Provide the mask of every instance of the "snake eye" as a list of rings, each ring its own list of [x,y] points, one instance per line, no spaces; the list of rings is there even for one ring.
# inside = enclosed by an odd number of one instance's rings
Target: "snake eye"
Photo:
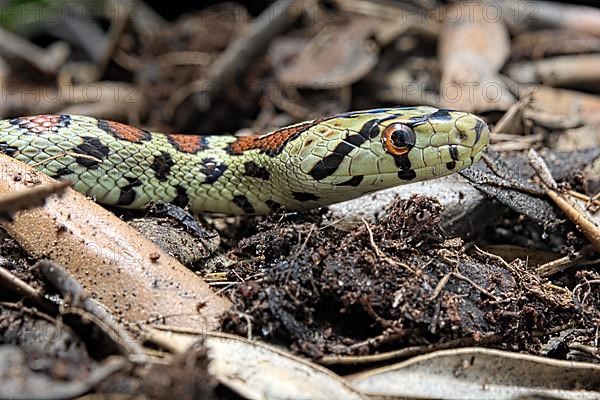
[[[407,153],[416,143],[416,137],[414,132],[411,127],[399,123],[395,123],[387,127],[384,131],[382,136],[383,144],[387,151],[393,155],[402,155]]]

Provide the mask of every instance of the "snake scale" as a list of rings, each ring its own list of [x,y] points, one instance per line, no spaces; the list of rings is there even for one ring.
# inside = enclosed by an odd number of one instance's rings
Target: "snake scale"
[[[303,210],[347,200],[381,189],[451,174],[469,166],[478,160],[489,141],[489,129],[482,119],[468,113],[423,106],[419,107],[387,108],[350,112],[296,124],[264,134],[251,136],[166,134],[147,131],[116,122],[76,115],[43,115],[0,120],[0,151],[37,168],[50,176],[71,180],[75,189],[103,204],[138,209],[151,202],[170,202],[190,209],[193,213],[205,212],[235,215],[244,214],[267,214],[281,207],[293,210]]]

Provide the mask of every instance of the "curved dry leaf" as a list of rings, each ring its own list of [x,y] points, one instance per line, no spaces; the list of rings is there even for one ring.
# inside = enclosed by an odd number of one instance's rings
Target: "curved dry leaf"
[[[209,350],[210,363],[209,372],[221,383],[245,398],[256,399],[365,399],[362,395],[354,389],[342,378],[327,369],[272,346],[233,335],[214,332],[203,335],[199,334],[168,332],[154,330],[148,330],[148,339],[163,346],[182,353],[196,341],[204,339],[204,343]]]
[[[47,258],[61,265],[98,300],[110,309],[118,317],[131,321],[159,320],[176,326],[201,326],[206,329],[214,328],[220,315],[229,305],[227,301],[214,294],[204,281],[111,213],[70,188],[65,188],[63,196],[50,195],[43,207],[16,213],[12,222],[0,223],[23,249],[36,258]],[[0,195],[30,188],[34,184],[48,184],[56,181],[26,165],[7,156],[0,154]]]
[[[377,21],[369,18],[354,18],[347,25],[337,28],[329,28],[322,31],[303,48],[290,64],[284,65],[280,63],[275,65],[275,72],[280,83],[296,87],[316,89],[328,89],[344,87],[356,82],[369,72],[376,64],[378,60],[378,50],[375,45],[370,39],[374,33]]]
[[[218,380],[235,390],[241,395],[249,398],[260,399],[292,399],[359,399],[363,398],[360,394],[350,387],[343,379],[324,368],[288,353],[270,346],[230,335],[211,335],[206,338],[206,344],[209,349],[209,354],[212,359],[209,370]]]
[[[551,398],[570,399],[600,399],[600,365],[563,361],[528,355],[483,348],[464,348],[460,349],[440,351],[412,358],[403,362],[352,376],[350,380],[356,389],[373,396],[386,396],[386,398],[429,398],[490,400],[515,399],[528,395],[557,396]]]

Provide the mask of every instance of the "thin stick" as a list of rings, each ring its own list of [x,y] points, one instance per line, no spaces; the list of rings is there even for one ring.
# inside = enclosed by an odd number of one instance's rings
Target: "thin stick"
[[[293,260],[295,260],[301,253],[303,251],[315,228],[315,224],[311,224],[311,226],[306,238],[305,239],[300,247],[297,251],[291,258]]]
[[[600,193],[596,194],[594,197],[590,197],[586,195],[576,191],[572,190],[568,190],[567,193],[568,193],[572,196],[580,200],[585,201],[591,204],[596,206],[600,206],[600,201],[598,198],[600,195]]]
[[[55,314],[57,310],[47,301],[46,301],[38,291],[28,284],[14,275],[6,269],[0,266],[0,284],[9,290],[31,302],[32,304],[50,314]],[[1,264],[5,264],[6,260],[2,260]]]
[[[379,248],[375,242],[373,233],[368,223],[365,219],[361,217],[362,221],[365,225],[369,235],[370,243],[375,252],[377,256],[383,259],[391,265],[398,267],[401,267],[418,276],[418,272],[407,264],[399,262],[393,259],[388,256],[382,251]]]
[[[576,204],[572,204],[563,194],[559,194],[555,189],[557,188],[556,182],[545,162],[533,148],[529,153],[529,162],[532,167],[540,179],[547,196],[551,199],[580,230],[588,239],[596,251],[600,251],[600,228],[590,220],[586,216],[584,211],[579,209]]]
[[[481,292],[495,301],[497,302],[501,301],[496,296],[486,289],[482,287],[473,281],[469,278],[457,272],[451,272],[451,275],[468,283]]]

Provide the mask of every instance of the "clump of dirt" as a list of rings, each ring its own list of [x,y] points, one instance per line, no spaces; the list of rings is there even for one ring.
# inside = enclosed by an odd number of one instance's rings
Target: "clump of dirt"
[[[330,225],[323,225],[320,219],[294,221],[294,217],[272,216],[259,225],[257,233],[241,242],[238,256],[264,260],[254,267],[262,271],[262,279],[243,283],[232,294],[235,305],[222,321],[225,330],[243,335],[248,333],[274,341],[286,341],[296,351],[315,357],[332,354],[343,355],[359,355],[406,346],[439,343],[454,339],[469,338],[475,342],[482,342],[489,338],[503,337],[510,346],[531,350],[537,342],[532,332],[544,332],[568,319],[568,313],[578,312],[565,293],[543,285],[540,279],[528,272],[524,263],[516,261],[509,265],[496,258],[473,251],[468,255],[461,240],[447,238],[440,227],[441,204],[435,199],[415,196],[408,200],[394,203],[380,222],[373,225],[367,223],[350,233],[339,231]]]

